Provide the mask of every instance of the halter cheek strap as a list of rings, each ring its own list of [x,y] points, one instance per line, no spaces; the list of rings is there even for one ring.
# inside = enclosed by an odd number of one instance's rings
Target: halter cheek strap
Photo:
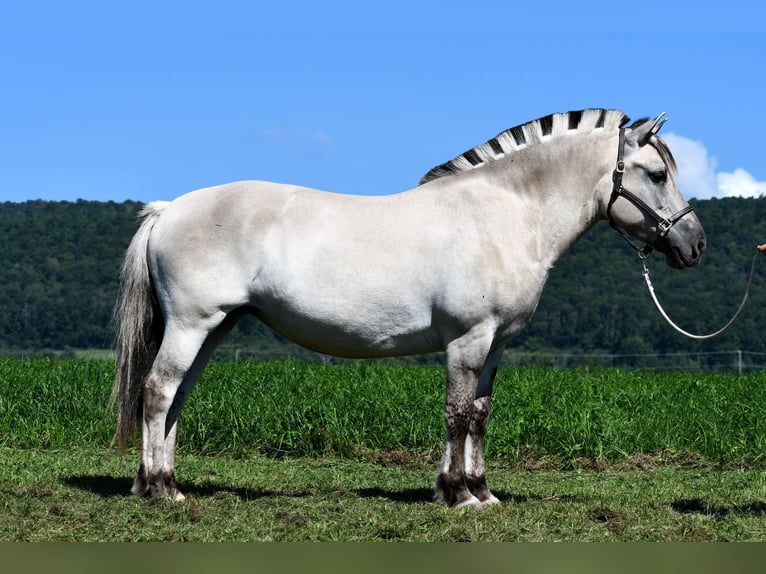
[[[612,216],[612,207],[618,197],[622,196],[654,220],[657,225],[657,239],[664,238],[675,223],[694,209],[690,204],[669,218],[662,217],[650,206],[639,197],[623,187],[622,180],[625,169],[624,158],[625,136],[625,128],[621,127],[619,131],[618,154],[616,166],[613,172],[613,187],[607,209],[607,217],[610,224],[640,256],[647,256],[654,248],[648,244],[643,247],[636,245],[626,232],[619,227]]]

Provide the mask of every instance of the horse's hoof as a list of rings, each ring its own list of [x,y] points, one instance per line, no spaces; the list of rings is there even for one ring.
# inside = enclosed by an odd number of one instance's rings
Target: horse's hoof
[[[496,497],[490,493],[489,498],[481,501],[482,506],[490,506],[500,504],[500,500]]]
[[[169,499],[175,501],[182,501],[186,498],[179,489],[172,489],[168,494]]]
[[[474,507],[475,508],[481,508],[482,503],[476,496],[471,496],[471,497],[461,502],[457,503],[450,507],[450,509],[455,510],[459,510],[461,509]]]
[[[480,506],[476,510],[483,510],[492,506],[501,504],[499,499],[494,496],[490,494],[489,498],[482,500]]]

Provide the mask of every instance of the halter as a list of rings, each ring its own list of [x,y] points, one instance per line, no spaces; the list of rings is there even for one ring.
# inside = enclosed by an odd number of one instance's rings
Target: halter
[[[675,223],[694,209],[690,204],[669,218],[662,217],[651,207],[639,197],[623,187],[622,180],[625,169],[624,158],[625,136],[625,128],[621,127],[619,131],[618,158],[613,175],[613,187],[607,210],[607,216],[609,223],[637,253],[640,257],[644,258],[653,250],[653,246],[648,244],[643,247],[636,245],[626,232],[617,225],[612,216],[611,209],[617,198],[621,196],[628,200],[656,222],[658,231],[656,239],[661,239],[665,237]]]
[[[750,288],[754,277],[756,262],[759,258],[760,253],[756,252],[752,262],[749,278],[744,295],[734,315],[721,329],[709,334],[700,335],[687,332],[674,323],[665,311],[658,299],[651,281],[646,263],[648,254],[654,249],[649,243],[643,247],[636,245],[624,230],[618,227],[611,214],[612,207],[618,197],[623,196],[655,221],[658,229],[657,240],[665,237],[672,227],[676,223],[684,216],[693,211],[693,207],[688,205],[684,208],[669,218],[664,218],[658,215],[656,211],[641,199],[623,187],[622,179],[625,168],[624,161],[624,147],[625,141],[624,128],[620,128],[619,133],[618,155],[616,167],[613,173],[613,189],[607,209],[607,215],[610,225],[617,230],[630,246],[635,250],[642,261],[643,269],[643,276],[654,303],[662,316],[676,331],[692,339],[705,340],[718,336],[728,329],[740,315],[748,299]],[[654,128],[651,133],[657,133]]]

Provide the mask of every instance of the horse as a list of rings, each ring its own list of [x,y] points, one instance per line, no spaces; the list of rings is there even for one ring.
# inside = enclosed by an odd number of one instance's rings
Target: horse
[[[662,115],[633,122],[620,110],[587,109],[549,115],[514,127],[430,170],[414,188],[393,195],[371,196],[330,193],[299,186],[260,181],[243,181],[192,191],[173,200],[148,203],[140,213],[140,225],[125,252],[115,313],[117,328],[117,368],[111,403],[117,403],[117,441],[124,447],[141,427],[141,462],[130,493],[183,500],[175,479],[175,449],[179,415],[191,390],[219,342],[243,314],[251,314],[293,342],[320,353],[347,358],[372,358],[445,352],[446,394],[444,409],[446,436],[435,485],[435,498],[452,509],[499,503],[487,485],[483,455],[494,380],[505,346],[531,320],[551,269],[579,238],[599,221],[606,220],[628,240],[645,243],[642,254],[656,248],[671,267],[681,269],[697,264],[705,248],[705,232],[676,185],[676,160],[657,133],[665,120]]]

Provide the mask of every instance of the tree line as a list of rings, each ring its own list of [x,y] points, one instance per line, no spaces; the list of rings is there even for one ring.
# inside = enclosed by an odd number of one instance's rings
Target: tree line
[[[123,254],[136,228],[140,202],[61,202],[31,201],[22,203],[0,202],[0,351],[7,353],[73,349],[106,349],[112,346],[112,310],[118,289],[119,270]],[[759,262],[749,301],[740,319],[725,335],[709,341],[695,341],[684,337],[667,326],[653,305],[643,279],[640,260],[609,226],[602,223],[586,234],[552,272],[535,315],[526,330],[510,346],[532,352],[669,353],[683,351],[766,351],[766,284],[766,259]],[[728,198],[692,201],[708,235],[708,249],[698,267],[681,271],[668,268],[661,253],[650,254],[648,264],[657,294],[673,320],[688,331],[703,333],[717,330],[734,312],[744,292],[756,244],[766,242],[766,198]],[[251,318],[243,319],[219,352],[259,356],[263,353],[299,355],[303,352]]]

